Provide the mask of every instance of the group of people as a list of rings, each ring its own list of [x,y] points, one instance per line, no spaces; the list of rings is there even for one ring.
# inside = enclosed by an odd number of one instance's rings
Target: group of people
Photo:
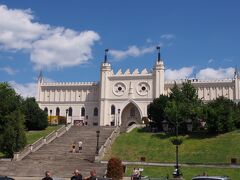
[[[95,170],[91,170],[90,172],[90,176],[83,178],[82,175],[78,169],[77,169],[72,173],[74,174],[71,178],[71,180],[97,180],[97,178],[96,171]],[[41,180],[53,180],[53,178],[51,176],[50,171],[46,171],[45,173],[45,177]]]
[[[78,152],[81,153],[82,151],[83,142],[81,141],[79,141],[78,144]],[[71,153],[72,152],[73,153],[77,152],[76,149],[76,142],[73,142],[72,147]]]

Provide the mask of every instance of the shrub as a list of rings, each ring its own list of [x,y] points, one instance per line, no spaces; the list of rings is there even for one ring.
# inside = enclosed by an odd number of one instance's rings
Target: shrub
[[[118,180],[123,178],[123,168],[122,161],[118,158],[112,157],[114,158],[112,158],[108,161],[107,170],[107,176],[108,178],[112,178],[112,180]]]

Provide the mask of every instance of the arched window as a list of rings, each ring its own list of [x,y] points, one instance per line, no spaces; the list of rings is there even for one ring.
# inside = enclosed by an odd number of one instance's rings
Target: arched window
[[[115,113],[115,106],[113,104],[111,107],[111,115],[114,115]]]
[[[135,116],[135,108],[133,106],[130,110],[130,116],[133,117]]]
[[[81,116],[85,116],[85,108],[83,106],[81,109]]]
[[[98,116],[98,108],[96,106],[94,109],[94,113],[93,114],[94,116]]]
[[[56,109],[56,116],[60,116],[60,110],[58,106]]]
[[[44,113],[45,111],[48,115],[48,108],[46,106],[44,109]]]
[[[72,116],[72,109],[73,108],[69,107],[68,114],[68,116]]]

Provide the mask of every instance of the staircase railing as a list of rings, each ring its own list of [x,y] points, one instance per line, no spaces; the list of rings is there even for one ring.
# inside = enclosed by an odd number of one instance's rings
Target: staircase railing
[[[118,136],[120,132],[120,128],[118,125],[113,132],[111,134],[109,138],[107,138],[106,142],[102,145],[98,153],[99,154],[95,156],[95,162],[99,162],[104,156],[111,147],[111,146],[114,142],[117,136]]]
[[[19,152],[15,152],[13,157],[13,161],[19,161],[21,160],[32,152],[34,152],[36,151],[44,145],[49,143],[58,137],[59,137],[69,130],[71,128],[71,124],[66,125],[68,126],[64,126],[57,130],[51,133],[45,137],[43,137],[39,139],[32,144],[26,146],[23,150]]]

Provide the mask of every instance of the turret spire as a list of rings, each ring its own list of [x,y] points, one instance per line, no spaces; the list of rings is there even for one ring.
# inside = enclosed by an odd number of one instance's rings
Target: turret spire
[[[158,60],[157,58],[158,62],[161,60],[160,51],[160,46],[157,46],[156,48],[158,52]]]
[[[104,63],[107,63],[107,53],[109,50],[110,49],[105,49],[105,52]]]

